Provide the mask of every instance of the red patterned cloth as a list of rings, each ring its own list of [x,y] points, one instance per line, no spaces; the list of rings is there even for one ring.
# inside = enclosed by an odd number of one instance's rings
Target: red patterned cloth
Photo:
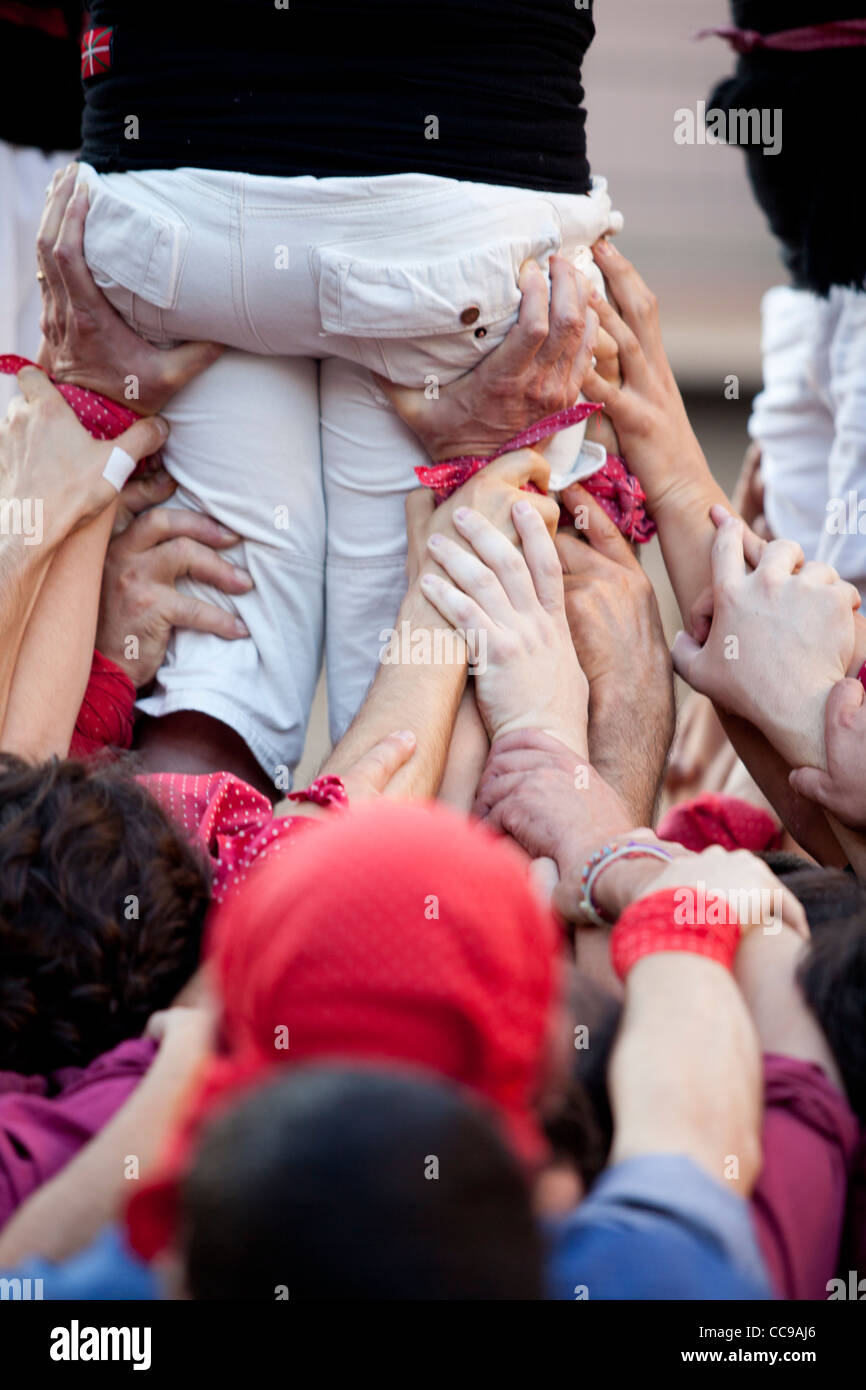
[[[49,376],[49,378],[73,410],[79,420],[94,438],[101,440],[112,440],[131,427],[141,417],[138,413],[94,391],[67,383],[62,383]],[[32,366],[42,369],[28,359],[14,354],[0,354],[0,374],[16,374],[25,367]],[[139,463],[133,475],[151,471],[158,464],[158,455]]]
[[[595,473],[581,481],[581,486],[597,500],[602,508],[626,538],[633,543],[643,544],[651,540],[658,528],[645,509],[646,495],[637,477],[630,473],[625,462],[621,457],[608,454],[606,464]]]
[[[86,757],[104,748],[129,749],[132,743],[136,691],[132,682],[123,670],[95,650],[89,680],[75,726],[69,752],[71,757]]]
[[[829,49],[866,46],[866,19],[849,19],[833,21],[765,34],[754,30],[745,30],[730,26],[704,28],[696,34],[694,38],[719,37],[725,39],[738,54],[748,54],[758,50],[769,50],[793,52],[810,52]]]
[[[223,1053],[210,1063],[167,1150],[161,1174],[133,1196],[126,1216],[133,1248],[150,1260],[171,1241],[177,1222],[177,1186],[204,1124],[251,1085],[271,1077],[276,1069],[318,1059],[402,1063],[454,1081],[491,1108],[518,1155],[532,1165],[547,1152],[534,1110],[561,965],[559,930],[551,914],[541,906],[531,883],[528,861],[507,844],[441,805],[396,804],[381,799],[319,824],[300,855],[270,857],[214,916],[209,959],[222,1006]],[[279,1051],[274,1041],[288,1028],[287,1045]]]
[[[213,861],[212,901],[220,905],[235,888],[245,883],[249,873],[261,860],[279,855],[288,844],[321,822],[306,816],[275,816],[270,799],[228,771],[199,775],[172,773],[146,774],[140,780],[191,841],[201,843]]]
[[[433,464],[416,467],[415,472],[421,484],[433,491],[437,505],[444,501],[469,479],[491,462],[507,453],[533,446],[601,411],[600,404],[582,403],[543,419],[511,439],[490,456],[461,456]],[[581,480],[581,485],[596,498],[604,510],[628,539],[640,543],[651,539],[657,529],[645,511],[646,496],[638,479],[628,472],[625,460],[609,454],[604,466],[588,478]],[[538,487],[531,481],[524,490],[538,492]]]
[[[776,819],[767,811],[734,796],[711,793],[704,793],[669,810],[658,825],[657,832],[660,839],[679,843],[697,853],[716,844],[727,850],[746,849],[756,853],[780,849],[784,832]]]

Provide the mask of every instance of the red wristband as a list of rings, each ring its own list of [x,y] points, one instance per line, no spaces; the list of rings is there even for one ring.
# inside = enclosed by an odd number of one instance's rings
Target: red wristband
[[[717,923],[692,923],[688,921],[688,904],[682,896],[692,890],[674,887],[651,894],[630,905],[618,920],[611,935],[610,948],[612,965],[619,978],[624,979],[636,963],[646,955],[664,952],[687,952],[713,960],[731,970],[741,935],[740,922],[723,903],[717,910],[725,920]]]

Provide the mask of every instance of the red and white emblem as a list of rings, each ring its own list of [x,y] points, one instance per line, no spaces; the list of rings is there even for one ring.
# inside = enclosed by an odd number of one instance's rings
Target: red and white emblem
[[[111,26],[106,28],[90,29],[83,34],[81,42],[81,72],[82,80],[93,77],[110,70],[112,62],[112,42],[114,30]]]

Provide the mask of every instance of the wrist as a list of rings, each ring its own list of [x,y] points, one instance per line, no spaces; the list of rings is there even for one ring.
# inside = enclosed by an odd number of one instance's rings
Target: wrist
[[[668,468],[656,483],[651,478],[648,484],[641,475],[638,461],[637,475],[646,493],[646,508],[657,524],[671,516],[685,514],[688,519],[689,530],[693,529],[696,516],[702,520],[708,517],[710,506],[721,502],[726,506],[730,505],[712,475],[698,440],[691,434],[674,453],[675,467]],[[634,470],[635,459],[630,457],[629,462]]]
[[[620,820],[609,824],[606,830],[596,822],[593,828],[592,844],[588,843],[586,837],[572,842],[559,864],[561,876],[560,902],[567,902],[572,911],[565,914],[570,917],[581,918],[580,906],[584,899],[586,868],[603,847],[617,847],[629,844],[659,848],[669,853],[669,847],[662,844],[651,829],[625,827]],[[613,920],[664,868],[662,859],[640,856],[618,859],[604,865],[591,887],[592,900],[601,914]]]
[[[750,719],[791,767],[810,766],[827,771],[827,759],[824,729],[825,725],[825,707],[829,692],[829,688],[798,701],[797,707],[789,712],[789,717],[773,721],[767,718],[763,707],[755,710]]]

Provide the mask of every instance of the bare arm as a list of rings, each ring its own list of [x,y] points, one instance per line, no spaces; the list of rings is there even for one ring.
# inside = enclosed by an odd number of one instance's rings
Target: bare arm
[[[2,727],[2,745],[36,761],[67,754],[91,668],[103,563],[116,507],[111,504],[103,514],[64,541],[52,559],[31,612],[25,634],[21,642]]]
[[[416,735],[416,750],[412,760],[391,781],[387,794],[398,797],[431,797],[440,787],[459,704],[465,684],[468,663],[465,642],[425,596],[423,584],[439,567],[425,554],[417,580],[410,585],[396,622],[398,659],[382,662],[358,717],[325,764],[323,772],[341,774],[394,729],[404,729]],[[430,511],[422,529],[425,535],[437,533],[468,549],[454,522],[454,513],[462,508],[474,508],[485,515],[512,543],[518,540],[510,514],[514,501],[530,501],[552,532],[558,518],[558,507],[550,497],[520,491],[528,480],[545,489],[550,467],[540,454],[525,450],[499,458],[474,476],[434,512]],[[426,660],[411,660],[412,651],[420,653]]]
[[[623,375],[621,386],[605,380],[591,370],[585,375],[585,394],[605,404],[630,464],[645,488],[648,509],[656,522],[664,560],[687,630],[693,609],[711,581],[710,557],[715,536],[710,508],[720,505],[731,513],[732,507],[713,477],[691,425],[664,350],[656,299],[633,267],[610,243],[600,242],[594,251],[620,313],[598,297],[590,298],[603,328],[617,343]],[[803,797],[797,795],[788,780],[790,765],[750,722],[719,710],[720,719],[734,747],[794,838],[824,863],[845,862],[846,857],[826,817]],[[866,625],[858,622],[858,633],[866,633]]]
[[[0,462],[5,496],[32,503],[38,523],[34,546],[17,535],[0,560],[5,582],[0,605],[0,697],[0,728],[4,747],[35,758],[66,752],[90,665],[103,559],[119,492],[103,473],[115,447],[127,455],[129,470],[137,460],[158,449],[167,431],[159,419],[138,422],[113,443],[94,441],[41,370],[26,367],[18,377],[23,396],[14,400],[0,431]]]
[[[818,1064],[840,1090],[844,1091],[844,1085],[832,1052],[820,1025],[807,1004],[797,981],[797,971],[810,946],[802,936],[784,927],[777,935],[750,932],[738,951],[735,967],[735,976],[759,1035],[762,1051],[775,1053]]]
[[[682,953],[662,953],[642,958],[628,976],[621,1029],[610,1063],[609,1084],[614,1120],[614,1138],[611,1163],[650,1152],[687,1154],[716,1180],[723,1181],[732,1155],[739,1159],[739,1189],[747,1195],[756,1179],[760,1163],[761,1080],[759,1051],[754,1027],[732,975],[721,966],[698,956]]]
[[[685,1153],[719,1181],[731,1181],[747,1196],[759,1173],[762,1085],[760,1038],[735,976],[719,964],[686,952],[659,953],[640,958],[626,977],[623,1022],[611,1061],[610,1086],[614,1120],[613,1162],[648,1152]],[[671,888],[717,894],[730,904],[736,892],[742,935],[737,960],[747,951],[763,952],[765,963],[783,938],[801,944],[808,931],[803,910],[761,861],[744,852],[727,853],[715,847],[697,856],[673,860],[661,873],[646,859],[612,864],[599,881],[606,909],[614,917],[631,901],[640,907],[640,897]],[[762,906],[753,918],[751,901],[769,892],[773,894],[772,921]]]

